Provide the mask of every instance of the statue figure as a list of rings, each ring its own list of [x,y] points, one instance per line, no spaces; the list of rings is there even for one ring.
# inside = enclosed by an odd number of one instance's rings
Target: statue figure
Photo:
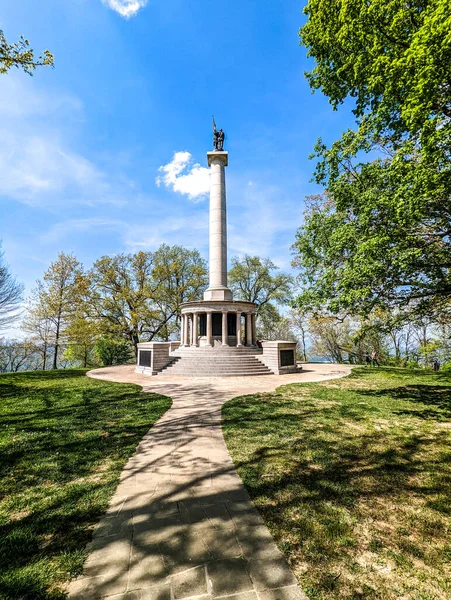
[[[221,128],[218,132],[217,130],[215,121],[213,116],[213,141],[214,149],[219,151],[223,151],[224,140],[225,138],[225,134]]]

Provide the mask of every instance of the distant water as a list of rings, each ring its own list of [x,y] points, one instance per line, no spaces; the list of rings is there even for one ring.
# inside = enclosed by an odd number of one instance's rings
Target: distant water
[[[309,361],[309,362],[316,363],[329,363],[333,362],[328,358],[323,356],[318,356],[308,355]]]

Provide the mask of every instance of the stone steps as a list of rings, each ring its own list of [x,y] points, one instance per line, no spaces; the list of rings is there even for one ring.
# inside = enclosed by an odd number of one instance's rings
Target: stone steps
[[[188,352],[174,352],[173,355],[176,360],[159,372],[162,374],[193,376],[239,376],[269,375],[273,372],[265,365],[253,354],[248,351],[243,353],[237,352],[226,353],[220,352],[215,352],[210,349],[200,352],[191,350]]]

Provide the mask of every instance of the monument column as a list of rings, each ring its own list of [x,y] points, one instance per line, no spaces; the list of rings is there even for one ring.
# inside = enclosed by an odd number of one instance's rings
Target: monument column
[[[223,311],[222,314],[222,346],[228,346],[228,334],[227,311]]]
[[[247,312],[246,317],[246,345],[248,346],[252,346],[252,335],[253,337],[252,330],[252,314]]]
[[[180,330],[180,343],[182,347],[184,344],[184,331],[185,331],[184,327],[185,315],[183,314],[181,315]]]
[[[232,292],[227,286],[227,230],[226,205],[225,168],[228,164],[228,153],[222,150],[215,150],[207,153],[208,163],[210,167],[210,211],[209,234],[209,286],[204,295],[204,300],[232,300]]]
[[[192,345],[197,346],[198,344],[198,316],[197,312],[193,312],[193,321],[192,326],[193,324],[193,330]]]
[[[189,314],[185,314],[184,329],[184,344],[185,346],[189,346]]]
[[[255,347],[257,338],[256,333],[256,313],[252,314],[252,343]]]
[[[239,311],[236,315],[236,333],[237,347],[241,347],[242,346],[241,337],[241,314]]]
[[[190,339],[189,344],[190,346],[194,345],[194,315],[192,312],[190,315]]]
[[[207,322],[206,341],[206,345],[208,346],[212,346],[212,313],[213,312],[209,311],[206,313],[207,317]]]

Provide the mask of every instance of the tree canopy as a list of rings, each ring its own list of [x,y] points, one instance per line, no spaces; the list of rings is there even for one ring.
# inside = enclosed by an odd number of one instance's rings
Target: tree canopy
[[[415,0],[407,4],[398,0],[375,0],[370,3],[354,0],[310,0],[305,10],[309,20],[300,32],[302,42],[317,64],[307,76],[313,89],[322,89],[335,109],[346,100],[353,101],[357,127],[355,131],[348,130],[329,147],[319,140],[315,149],[319,161],[315,173],[316,181],[326,187],[327,193],[311,202],[295,242],[296,262],[301,268],[306,291],[299,301],[336,312],[343,310],[368,313],[376,306],[416,306],[419,311],[433,311],[448,305],[451,298],[451,207],[451,14],[446,0]]]

